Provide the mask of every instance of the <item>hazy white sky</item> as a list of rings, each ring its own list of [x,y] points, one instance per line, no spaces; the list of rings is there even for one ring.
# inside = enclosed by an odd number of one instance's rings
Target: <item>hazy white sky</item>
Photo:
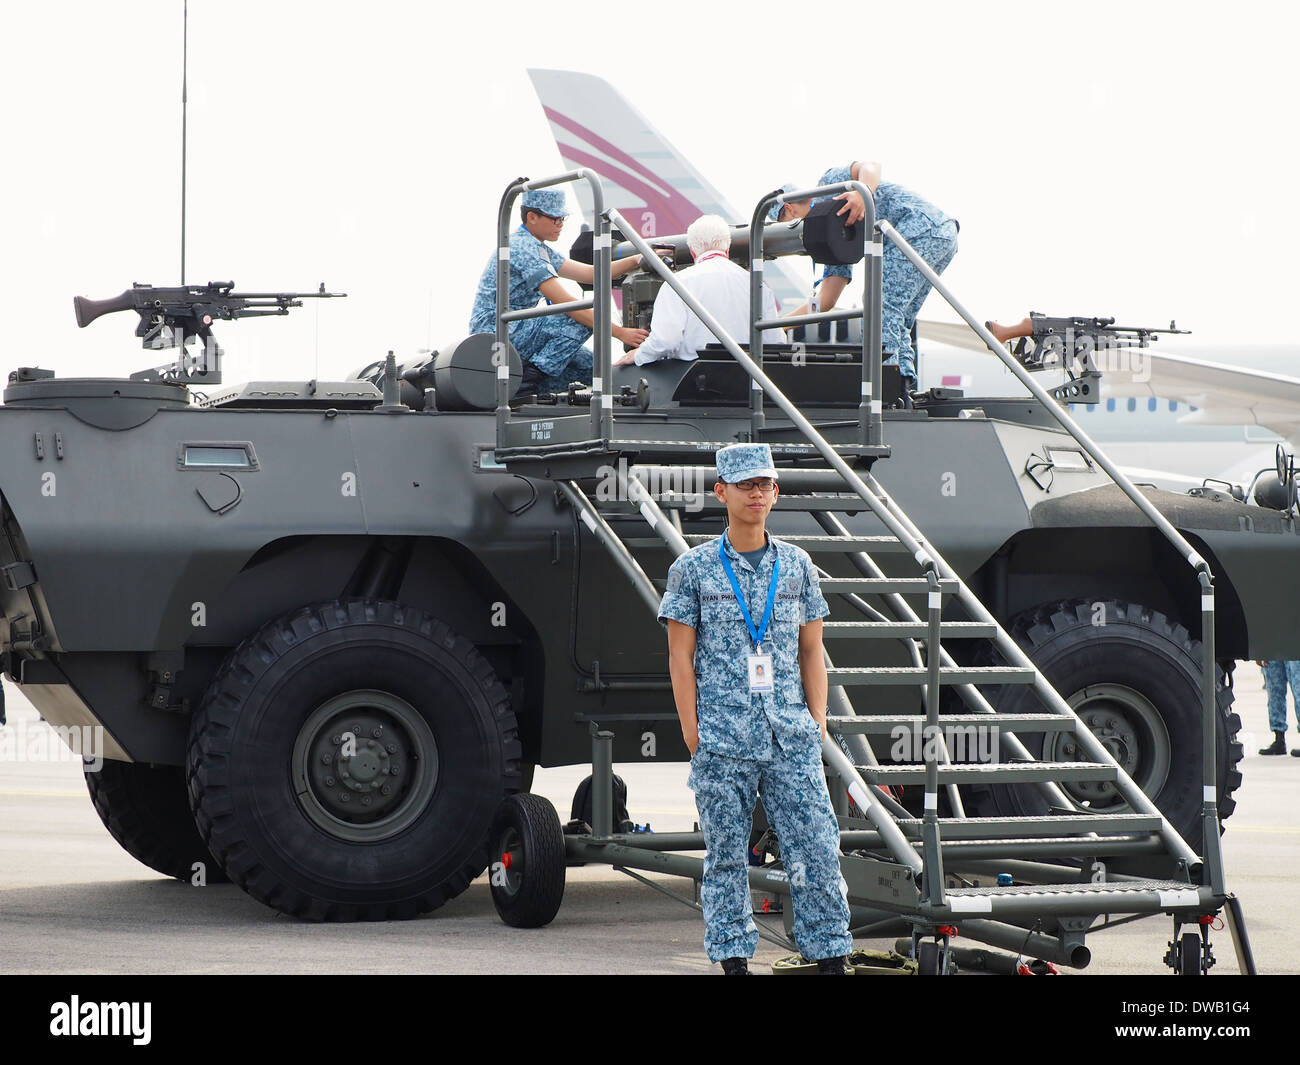
[[[838,3],[799,19],[789,3],[452,4],[190,0],[189,281],[234,280],[245,289],[313,289],[322,280],[352,296],[281,320],[227,324],[218,334],[228,354],[226,378],[339,376],[393,348],[402,357],[464,331],[477,278],[492,249],[495,203],[511,177],[556,172],[561,165],[525,67],[573,67],[608,78],[741,209],[784,180],[812,181],[826,166],[866,156],[961,220],[961,249],[944,277],[980,317],[1019,317],[1030,308],[1054,314],[1113,314],[1129,324],[1165,324],[1174,317],[1201,341],[1294,342],[1295,251],[1300,225],[1292,193],[1297,179],[1295,17],[1283,4]],[[6,5],[0,52],[3,165],[0,175],[0,370],[35,362],[68,375],[127,372],[162,359],[139,350],[129,313],[76,329],[70,297],[115,295],[134,281],[178,283],[181,0]],[[926,316],[952,318],[933,296]]]

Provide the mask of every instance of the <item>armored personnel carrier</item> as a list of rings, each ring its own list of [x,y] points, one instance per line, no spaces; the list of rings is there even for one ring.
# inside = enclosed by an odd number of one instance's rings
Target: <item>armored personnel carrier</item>
[[[944,916],[940,843],[953,847],[948,860],[1017,857],[1077,865],[1107,854],[1115,876],[1168,878],[1192,892],[1178,904],[1203,916],[1223,903],[1217,820],[1232,812],[1241,752],[1230,684],[1233,659],[1300,657],[1300,598],[1283,575],[1300,571],[1294,518],[1209,489],[1193,496],[1129,487],[1081,433],[1066,431],[1061,401],[1095,402],[1096,376],[1084,366],[1051,398],[1013,365],[1036,395],[1017,401],[933,390],[905,410],[878,353],[881,225],[819,238],[813,221],[762,227],[771,194],[738,233],[734,257],[755,269],[755,328],[746,353],[729,337],[694,361],[611,369],[608,300],[595,297],[597,381],[561,394],[521,395],[508,322],[536,313],[498,311],[498,334],[457,339],[418,363],[377,362],[342,382],[253,382],[192,401],[190,387],[221,383],[212,320],[286,311],[301,294],[263,294],[247,305],[230,284],[167,290],[138,287],[103,305],[78,300],[78,322],[133,308],[146,346],[180,343],[177,363],[127,379],[62,379],[45,371],[14,370],[0,412],[4,671],[52,724],[103,726],[107,763],[86,779],[97,812],[127,852],[170,877],[226,876],[271,908],[316,920],[405,918],[439,907],[519,842],[519,824],[498,817],[503,798],[528,790],[533,768],[585,762],[598,732],[616,761],[685,759],[673,708],[655,586],[675,553],[721,532],[723,512],[711,497],[713,449],[736,440],[767,440],[783,469],[774,532],[814,552],[833,611],[826,629],[834,720],[855,784],[839,802],[848,819],[886,810],[900,831],[861,825],[912,854],[925,903]],[[858,316],[858,341],[764,343],[758,289],[765,257],[811,251],[823,261],[858,261],[866,248],[864,308],[806,316],[805,328]],[[523,188],[581,179],[594,184],[596,293],[607,293],[617,211],[602,212],[598,179],[582,172],[510,187],[502,200],[498,245],[506,249],[510,206]],[[630,282],[669,278],[682,241],[630,238],[626,249],[654,252]],[[951,730],[992,723],[993,749],[962,754]],[[909,728],[948,729],[937,753],[898,744]]]

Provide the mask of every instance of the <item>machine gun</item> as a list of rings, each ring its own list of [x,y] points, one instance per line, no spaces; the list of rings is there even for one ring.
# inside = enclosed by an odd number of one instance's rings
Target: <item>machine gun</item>
[[[211,331],[213,321],[286,314],[304,299],[345,297],[344,293],[326,292],[323,282],[315,293],[235,293],[233,281],[167,288],[137,283],[117,297],[97,301],[74,296],[74,309],[78,326],[83,328],[102,315],[129,309],[136,311],[140,319],[135,332],[146,350],[181,349],[175,362],[131,374],[131,380],[182,383],[221,384],[221,350]],[[192,356],[187,350],[191,339],[201,340],[201,350]]]
[[[1010,352],[1031,372],[1059,368],[1066,372],[1068,380],[1052,390],[1053,397],[1064,402],[1096,403],[1099,398],[1098,384],[1104,370],[1138,370],[1140,357],[1133,355],[1131,349],[1141,349],[1158,339],[1158,334],[1186,334],[1191,331],[1178,329],[1172,320],[1168,328],[1115,326],[1115,318],[1084,317],[1052,318],[1031,310],[1029,317],[1014,325],[1004,327],[988,321],[985,325],[1002,343],[1015,340]]]

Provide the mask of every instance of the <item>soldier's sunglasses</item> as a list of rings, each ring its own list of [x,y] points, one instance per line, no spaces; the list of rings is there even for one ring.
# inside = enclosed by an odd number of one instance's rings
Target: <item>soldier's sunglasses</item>
[[[556,223],[562,223],[564,218],[551,215],[534,208],[529,208],[527,209],[543,218]]]
[[[764,480],[749,480],[740,482],[736,482],[732,485],[743,492],[751,492],[755,487],[765,494],[772,492],[777,482],[769,479]]]

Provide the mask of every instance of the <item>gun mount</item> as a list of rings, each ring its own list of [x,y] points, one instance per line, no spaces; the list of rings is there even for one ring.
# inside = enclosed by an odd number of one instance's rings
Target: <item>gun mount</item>
[[[74,296],[74,310],[79,328],[84,328],[102,315],[130,309],[140,316],[135,332],[146,350],[180,349],[175,362],[133,373],[130,380],[167,383],[221,384],[221,350],[211,330],[214,321],[287,314],[290,308],[302,306],[302,299],[343,298],[347,294],[327,292],[323,281],[317,292],[253,293],[234,292],[234,281],[166,288],[137,283],[116,297],[99,301]],[[191,356],[187,347],[194,338],[201,342],[201,349]]]

